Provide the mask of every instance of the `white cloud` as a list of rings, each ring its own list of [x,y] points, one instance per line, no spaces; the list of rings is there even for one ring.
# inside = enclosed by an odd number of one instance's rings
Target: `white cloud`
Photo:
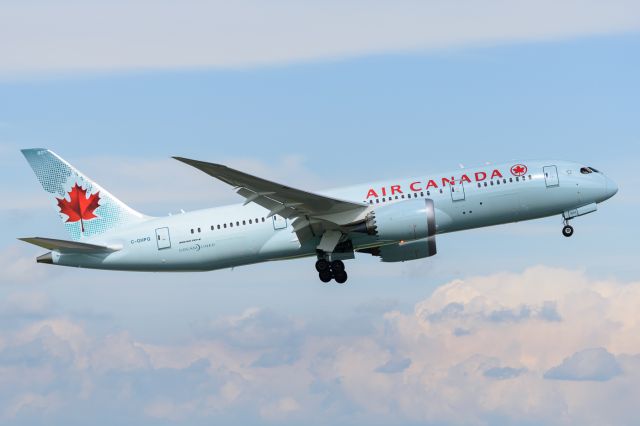
[[[369,322],[369,326],[344,329],[330,325],[324,329],[313,323],[262,309],[251,309],[239,314],[202,323],[193,339],[182,344],[140,341],[126,331],[94,336],[82,323],[60,317],[40,320],[11,332],[0,331],[0,405],[6,417],[20,419],[23,409],[47,411],[50,418],[65,421],[65,409],[90,402],[105,409],[129,410],[149,420],[195,423],[213,418],[220,422],[259,423],[263,421],[296,424],[302,419],[324,419],[319,423],[466,423],[627,424],[635,422],[637,401],[640,396],[640,323],[636,314],[640,299],[640,282],[626,283],[592,280],[580,272],[536,266],[521,273],[503,273],[449,282],[418,303],[412,313],[378,308],[355,313],[351,321]],[[269,362],[281,356],[294,353],[286,362]],[[55,388],[54,404],[47,401]],[[10,393],[24,398],[1,398]]]
[[[108,2],[68,0],[53,3],[42,0],[3,3],[0,15],[0,55],[3,59],[0,73],[7,75],[18,75],[25,72],[42,72],[80,70],[115,70],[186,67],[240,67],[334,58],[366,54],[531,40],[541,40],[637,30],[640,26],[640,4],[631,0],[570,0],[566,1],[536,0],[467,2],[441,0],[392,2],[376,0],[305,2],[286,0],[267,2],[256,0],[234,1],[155,1],[149,0]]]

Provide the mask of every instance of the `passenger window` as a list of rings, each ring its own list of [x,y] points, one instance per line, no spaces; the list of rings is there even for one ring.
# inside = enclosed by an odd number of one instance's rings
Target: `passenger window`
[[[509,181],[511,183],[513,183],[513,178],[510,178]]]
[[[236,226],[240,226],[240,222],[238,220],[236,223]]]
[[[431,195],[429,190],[428,192],[427,190],[427,196],[430,196]]]
[[[227,224],[226,223],[223,225],[225,230],[227,228]]]
[[[506,184],[507,182],[507,180],[505,179],[503,179],[503,183]]]
[[[191,229],[191,234],[194,234],[194,229]]]
[[[516,177],[516,181],[519,182],[520,181],[519,177]]]
[[[424,197],[424,192],[421,192],[420,195],[422,197]]]
[[[498,185],[500,185],[500,180],[497,180],[496,183]]]
[[[212,224],[211,226],[211,230],[213,231],[214,230],[214,226]]]
[[[383,197],[382,202],[386,202],[386,198]]]
[[[376,199],[376,204],[379,204],[379,199]]]
[[[246,226],[246,221],[244,220],[243,219],[242,224]]]
[[[233,227],[233,223],[231,221],[230,226],[231,229]]]
[[[395,198],[397,201],[399,198],[399,196],[396,195]]]
[[[487,182],[484,182],[484,187],[487,187],[488,186]]]
[[[441,189],[439,190],[440,194],[443,194],[443,190]]]
[[[481,188],[481,183],[479,183],[477,184],[478,188]]]
[[[201,233],[201,228],[196,228],[198,229],[198,233]]]
[[[217,228],[218,230],[222,228],[221,227],[218,223]]]
[[[493,186],[494,184],[494,182],[492,181],[490,181],[490,185]]]
[[[262,221],[263,222],[265,222],[265,218],[263,216]]]
[[[532,175],[530,175],[528,176],[529,180],[532,180]]]
[[[250,218],[249,223],[250,224],[252,224],[252,220]]]

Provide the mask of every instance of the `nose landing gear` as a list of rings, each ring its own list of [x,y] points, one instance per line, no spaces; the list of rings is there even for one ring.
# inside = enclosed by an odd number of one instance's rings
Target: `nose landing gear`
[[[564,226],[562,230],[563,235],[568,238],[573,236],[574,232],[574,228],[573,227],[569,225],[569,221],[567,220],[564,221]]]
[[[325,259],[319,259],[316,263],[315,267],[319,274],[320,280],[325,283],[329,283],[333,278],[337,283],[342,284],[346,283],[348,276],[344,264],[341,260],[337,260],[330,262]]]

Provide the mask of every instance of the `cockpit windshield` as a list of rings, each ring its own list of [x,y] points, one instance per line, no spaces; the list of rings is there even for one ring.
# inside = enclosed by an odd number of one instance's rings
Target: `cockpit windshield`
[[[598,170],[592,167],[582,167],[579,171],[583,174],[600,173]]]

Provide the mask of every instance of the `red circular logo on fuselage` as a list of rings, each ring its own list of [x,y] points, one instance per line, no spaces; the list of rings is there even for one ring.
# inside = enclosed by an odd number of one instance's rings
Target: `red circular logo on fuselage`
[[[521,164],[517,164],[510,168],[511,173],[515,176],[523,176],[527,173],[528,169],[526,165]]]

